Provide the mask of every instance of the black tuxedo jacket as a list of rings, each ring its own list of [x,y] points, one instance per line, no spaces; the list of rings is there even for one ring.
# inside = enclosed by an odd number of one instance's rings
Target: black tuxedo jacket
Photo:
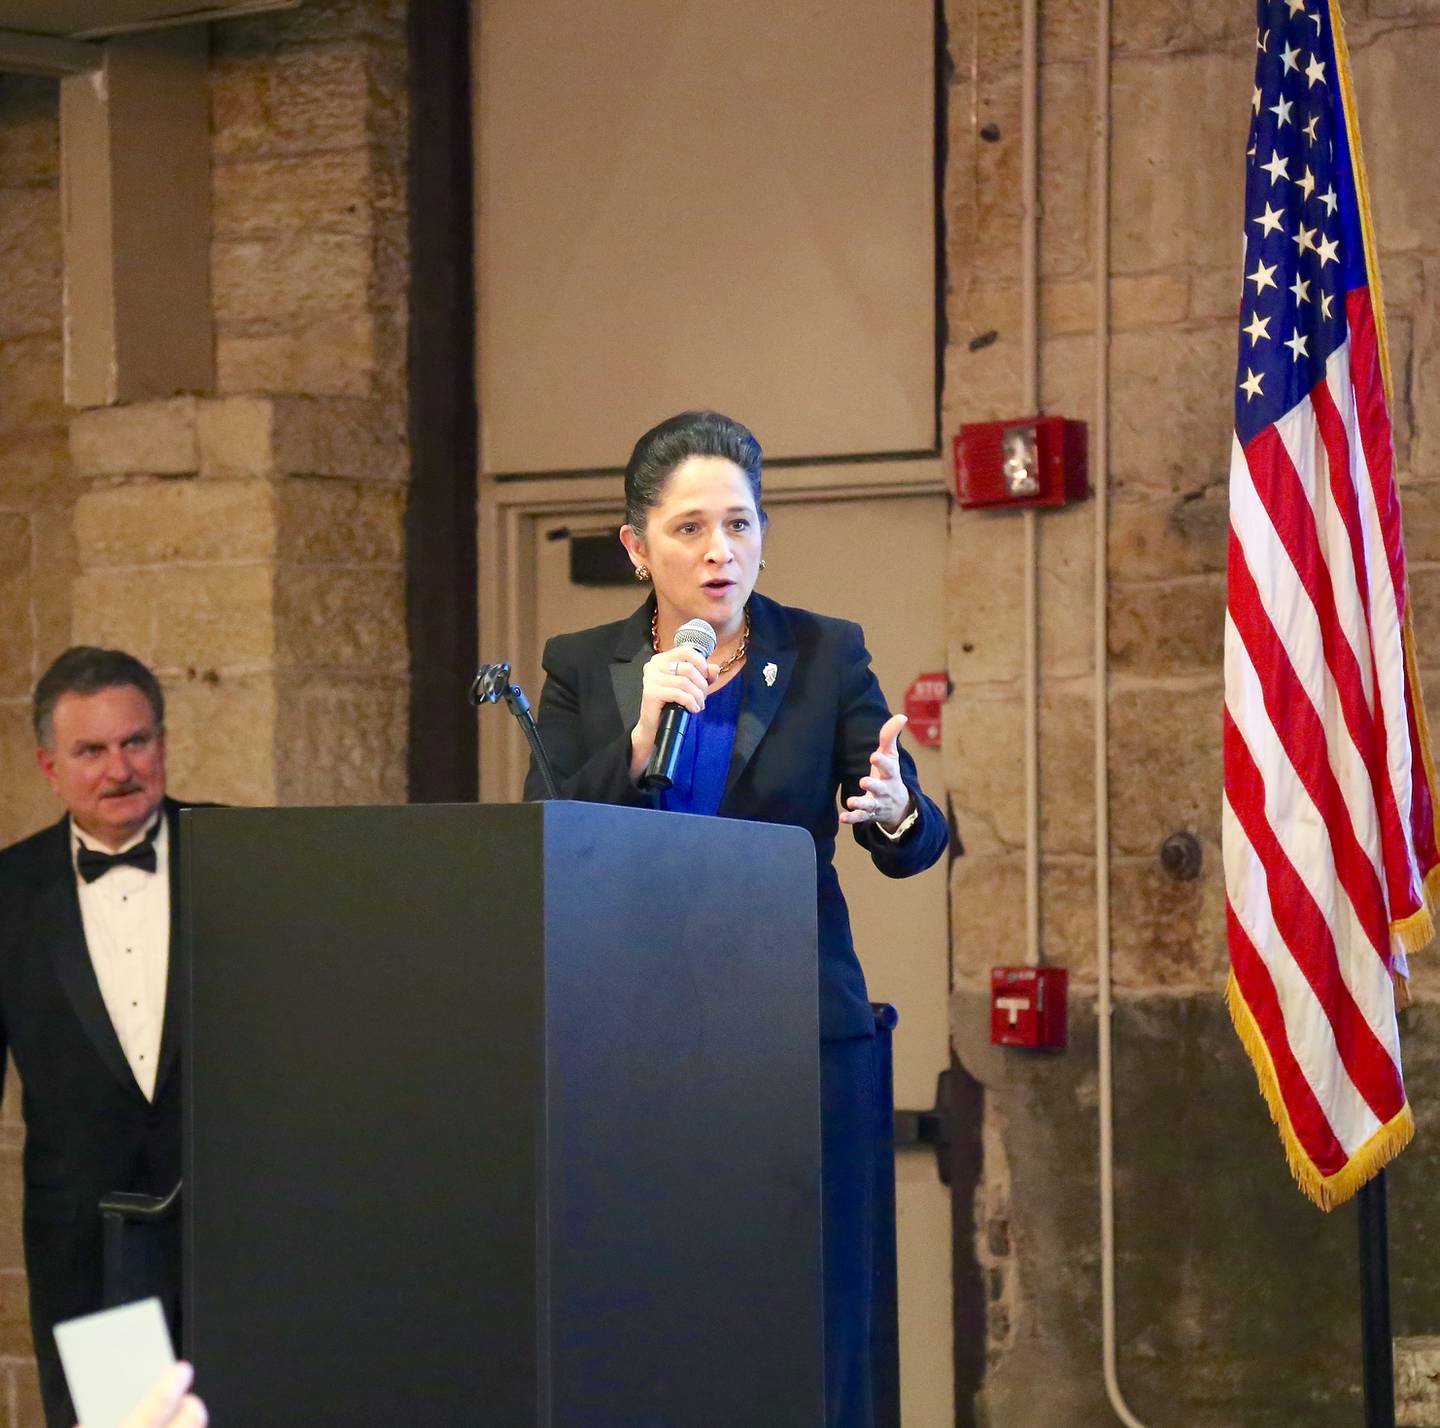
[[[860,626],[751,596],[751,627],[734,746],[719,816],[800,826],[811,833],[816,846],[821,1035],[827,1040],[870,1033],[874,1024],[833,859],[839,826],[837,799],[856,795],[889,710],[873,673]],[[554,638],[546,645],[538,724],[562,798],[636,806],[659,807],[659,796],[637,788],[630,780],[630,733],[640,714],[643,666],[651,656],[651,600],[624,621]],[[947,820],[919,788],[914,762],[901,748],[902,775],[920,810],[919,821],[894,843],[868,824],[854,825],[854,835],[882,873],[896,878],[923,871],[937,860],[947,845]],[[533,762],[526,783],[526,797],[544,798],[543,782]],[[734,894],[743,897],[745,869],[737,868]]]
[[[154,1100],[148,1101],[133,1076],[107,1012],[86,944],[73,869],[68,818],[0,852],[0,1068],[6,1048],[13,1053],[22,1084],[25,1126],[23,1229],[33,1328],[49,1410],[56,1367],[51,1330],[55,1322],[100,1308],[102,1259],[98,1200],[113,1190],[166,1194],[180,1178],[180,1012],[177,988],[179,885],[179,804],[167,799],[172,936],[164,1023]]]

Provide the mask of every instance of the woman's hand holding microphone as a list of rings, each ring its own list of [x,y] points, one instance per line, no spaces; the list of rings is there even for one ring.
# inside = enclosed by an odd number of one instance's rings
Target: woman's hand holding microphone
[[[681,644],[672,649],[655,654],[644,666],[640,717],[631,732],[632,756],[630,774],[632,782],[638,782],[648,762],[656,741],[661,717],[666,704],[676,704],[694,714],[701,713],[711,684],[719,676],[719,665],[706,659],[693,645]]]

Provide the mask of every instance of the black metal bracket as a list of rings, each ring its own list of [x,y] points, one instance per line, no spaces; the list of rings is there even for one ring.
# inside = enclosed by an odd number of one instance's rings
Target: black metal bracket
[[[130,1192],[113,1192],[100,1199],[98,1206],[102,1228],[102,1302],[104,1307],[114,1307],[135,1297],[133,1276],[136,1266],[145,1263],[146,1242],[156,1233],[153,1227],[179,1220],[184,1182],[180,1182],[164,1197]]]
[[[540,771],[550,799],[559,799],[559,794],[551,764],[541,741],[528,700],[521,687],[510,680],[511,668],[507,662],[481,664],[470,688],[469,699],[476,707],[496,703],[503,699],[522,728]]]
[[[895,1109],[893,1143],[897,1150],[929,1146],[934,1151],[939,1179],[943,1185],[950,1185],[952,1074],[950,1067],[938,1073],[934,1105],[928,1110]]]

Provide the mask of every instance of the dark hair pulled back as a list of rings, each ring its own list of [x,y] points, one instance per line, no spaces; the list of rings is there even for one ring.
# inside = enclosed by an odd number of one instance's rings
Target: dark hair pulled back
[[[760,509],[762,478],[762,448],[746,426],[720,413],[707,410],[693,410],[674,415],[645,432],[636,443],[625,470],[624,485],[627,523],[639,534],[644,533],[648,511],[659,503],[667,480],[683,462],[694,455],[728,459],[742,470],[751,488],[758,513]]]

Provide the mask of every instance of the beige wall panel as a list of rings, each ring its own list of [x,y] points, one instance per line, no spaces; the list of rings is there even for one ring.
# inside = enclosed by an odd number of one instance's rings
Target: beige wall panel
[[[617,467],[642,429],[677,409],[704,404],[732,411],[754,427],[770,457],[921,450],[934,443],[933,7],[921,0],[831,0],[826,5],[776,6],[765,0],[641,0],[591,6],[574,0],[489,0],[477,8],[479,274],[482,462],[489,473]]]
[[[62,80],[63,210],[66,274],[64,296],[66,350],[65,393],[72,407],[100,406],[208,389],[213,383],[213,338],[210,308],[210,136],[207,32],[199,26],[114,40],[104,48],[104,68]]]

